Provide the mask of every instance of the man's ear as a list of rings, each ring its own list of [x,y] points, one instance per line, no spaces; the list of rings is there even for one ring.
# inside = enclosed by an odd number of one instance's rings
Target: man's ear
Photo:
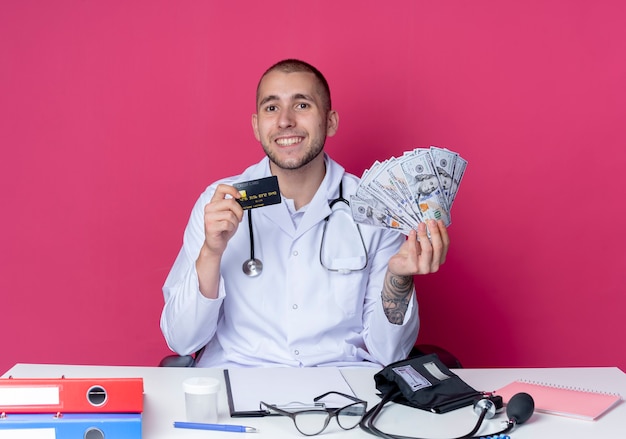
[[[326,135],[330,137],[334,136],[338,129],[338,126],[339,120],[337,111],[333,110],[328,111],[327,122],[327,131]]]
[[[251,121],[254,134],[255,137],[257,141],[260,141],[260,137],[258,127],[258,117],[256,113],[252,115]]]

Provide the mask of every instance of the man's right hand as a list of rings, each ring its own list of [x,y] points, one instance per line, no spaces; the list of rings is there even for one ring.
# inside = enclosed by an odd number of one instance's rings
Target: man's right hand
[[[236,200],[240,198],[240,194],[236,188],[229,185],[219,184],[210,202],[204,208],[204,222],[205,240],[196,263],[196,268],[198,275],[201,294],[209,298],[216,298],[218,294],[219,274],[219,267],[222,255],[229,241],[237,230],[243,216],[243,209]]]
[[[205,240],[204,245],[208,251],[215,255],[222,255],[230,238],[234,235],[243,217],[243,209],[236,200],[240,198],[240,194],[236,188],[229,185],[219,184],[210,202],[204,207],[204,220]]]

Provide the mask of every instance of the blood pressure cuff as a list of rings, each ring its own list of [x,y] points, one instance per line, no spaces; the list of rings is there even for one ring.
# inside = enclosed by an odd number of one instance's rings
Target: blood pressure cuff
[[[390,398],[394,402],[437,413],[445,413],[466,406],[471,405],[476,397],[483,394],[474,389],[466,383],[458,376],[449,370],[440,360],[435,353],[396,362],[387,366],[374,376],[376,387],[384,398]]]

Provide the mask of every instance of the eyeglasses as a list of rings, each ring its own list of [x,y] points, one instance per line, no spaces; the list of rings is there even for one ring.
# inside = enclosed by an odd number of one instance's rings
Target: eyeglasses
[[[337,422],[342,429],[347,430],[355,428],[360,422],[367,410],[367,402],[343,393],[331,391],[314,398],[314,402],[317,402],[331,394],[339,395],[353,401],[352,403],[340,408],[327,408],[322,405],[320,408],[311,409],[297,410],[297,405],[292,408],[281,407],[263,402],[260,403],[262,410],[265,406],[269,411],[282,415],[290,417],[293,421],[297,430],[302,434],[306,436],[313,436],[319,434],[324,431],[333,417],[336,417]]]

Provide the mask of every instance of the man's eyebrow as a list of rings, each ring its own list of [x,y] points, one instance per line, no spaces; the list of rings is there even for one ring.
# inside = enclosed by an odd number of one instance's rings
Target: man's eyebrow
[[[259,106],[261,106],[271,101],[273,101],[278,100],[278,96],[274,95],[269,95],[265,97],[260,101],[259,102]]]
[[[312,101],[314,100],[312,96],[304,94],[298,93],[293,96],[293,100],[303,100]]]

